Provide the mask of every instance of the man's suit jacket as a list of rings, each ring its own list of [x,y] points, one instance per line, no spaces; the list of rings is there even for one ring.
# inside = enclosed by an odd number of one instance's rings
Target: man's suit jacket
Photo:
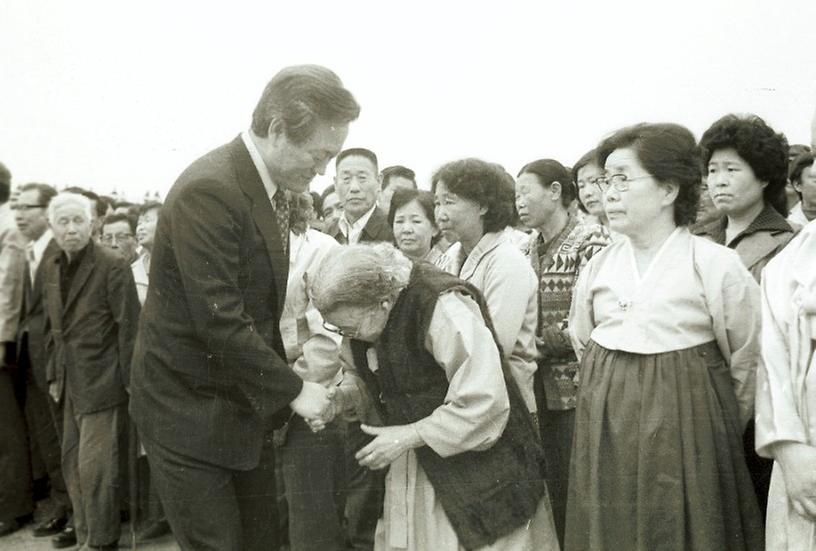
[[[45,270],[44,302],[46,314],[44,327],[48,357],[47,376],[49,383],[56,382],[71,399],[75,413],[86,414],[104,410],[126,402],[127,398],[125,388],[128,383],[131,357],[137,328],[140,308],[135,286],[129,264],[105,248],[97,246],[91,241],[80,261],[65,300],[62,299],[60,254],[42,260]]]
[[[393,230],[388,224],[387,215],[377,206],[361,232],[359,242],[362,243],[387,242],[394,243]],[[339,227],[339,222],[335,219],[324,232],[329,235],[342,244],[347,244],[348,240],[343,234]]]
[[[45,267],[61,252],[53,237],[46,247],[36,271],[33,284],[28,273],[28,262],[24,262],[22,275],[23,281],[23,289],[22,303],[18,328],[18,358],[23,353],[22,346],[26,345],[30,368],[29,376],[33,376],[33,380],[40,389],[44,391],[48,390],[46,370],[47,361],[46,350],[46,335],[44,331],[46,315],[43,300],[43,291],[45,275]]]
[[[299,395],[303,382],[287,365],[278,325],[286,291],[288,256],[284,253],[274,210],[256,168],[240,137],[195,161],[177,180],[166,199],[157,227],[150,269],[150,280],[134,356],[130,411],[142,435],[177,453],[226,468],[248,470],[258,465],[263,439],[270,430],[283,425],[290,413],[287,405]]]

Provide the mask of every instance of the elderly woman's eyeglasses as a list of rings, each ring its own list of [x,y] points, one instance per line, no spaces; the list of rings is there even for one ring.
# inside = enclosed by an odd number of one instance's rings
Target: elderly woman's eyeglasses
[[[597,178],[594,182],[600,191],[604,193],[611,187],[619,192],[624,192],[629,190],[629,182],[640,179],[648,178],[651,176],[647,175],[631,177],[621,173],[616,173]]]
[[[360,331],[356,330],[346,330],[331,324],[323,320],[323,327],[328,331],[339,335],[348,338],[353,339],[357,337]]]

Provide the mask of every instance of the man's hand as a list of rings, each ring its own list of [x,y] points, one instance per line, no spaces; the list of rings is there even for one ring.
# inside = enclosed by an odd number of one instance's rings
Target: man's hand
[[[375,427],[362,424],[361,428],[364,433],[377,436],[369,444],[356,453],[355,457],[361,466],[374,470],[382,469],[388,466],[401,455],[410,449],[422,446],[424,442],[419,434],[412,425],[401,425],[382,427]]]
[[[774,451],[775,457],[782,467],[783,476],[787,490],[788,496],[794,508],[798,514],[812,521],[816,520],[816,448],[808,445],[794,442],[785,442],[777,445]]]
[[[290,404],[291,409],[296,413],[305,419],[314,419],[322,417],[331,404],[331,398],[334,392],[328,390],[321,385],[316,383],[304,381],[301,392]]]

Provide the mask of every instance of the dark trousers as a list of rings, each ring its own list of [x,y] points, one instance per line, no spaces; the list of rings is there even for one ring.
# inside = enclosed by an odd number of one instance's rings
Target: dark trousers
[[[545,453],[547,472],[547,485],[553,512],[554,522],[559,543],[563,548],[566,519],[566,505],[568,490],[570,456],[571,452],[575,420],[575,410],[549,410],[542,404],[538,411],[539,428]]]
[[[751,418],[743,434],[743,446],[745,457],[745,461],[748,468],[763,520],[765,519],[767,512],[767,504],[772,470],[774,461],[760,456],[755,452],[755,422]]]
[[[29,456],[29,445],[23,416],[15,387],[17,382],[12,371],[0,368],[0,521],[9,521],[33,512],[32,486]]]
[[[258,467],[248,471],[236,471],[181,455],[143,436],[143,442],[154,482],[173,533],[180,547],[186,551],[274,551],[278,549],[279,541],[278,515],[276,499],[275,465],[273,436],[271,431],[265,440]]]
[[[66,517],[70,511],[71,503],[62,472],[60,429],[58,433],[57,416],[61,412],[51,398],[32,381],[30,374],[26,386],[25,409],[25,416],[31,440],[37,445],[31,447],[36,450],[49,478],[51,487],[51,515],[57,517]],[[63,423],[60,417],[59,424]]]
[[[349,543],[354,550],[369,551],[373,549],[374,535],[377,523],[382,513],[384,494],[385,470],[372,471],[359,465],[354,455],[374,438],[364,433],[357,422],[347,423],[345,440],[346,458],[345,465],[346,469],[345,510]]]
[[[280,450],[289,520],[289,542],[291,551],[341,551],[345,549],[344,504],[344,426],[339,422],[334,422],[318,433],[313,433],[302,418],[295,414],[287,426],[285,443]]]
[[[78,542],[85,542],[91,546],[107,545],[118,541],[120,536],[119,479],[120,445],[119,440],[126,411],[122,405],[97,412],[86,414],[78,414],[70,397],[65,393],[62,456],[63,474],[73,507],[73,518]]]

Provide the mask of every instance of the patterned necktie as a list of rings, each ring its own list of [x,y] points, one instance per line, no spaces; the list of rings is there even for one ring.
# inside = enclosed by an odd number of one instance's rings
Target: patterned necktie
[[[288,254],[289,228],[289,202],[284,190],[278,189],[273,197],[273,204],[275,209],[277,222],[279,228],[282,246],[284,254]]]
[[[27,259],[28,269],[31,284],[33,284],[37,267],[36,263],[36,259],[34,251],[33,243],[28,243],[26,246]]]

